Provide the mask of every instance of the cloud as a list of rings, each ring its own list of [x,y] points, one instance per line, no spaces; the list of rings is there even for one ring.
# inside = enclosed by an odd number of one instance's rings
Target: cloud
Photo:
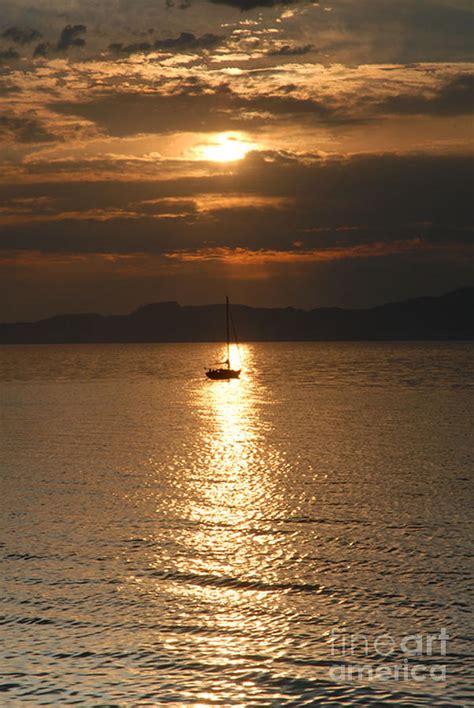
[[[99,96],[90,101],[78,102],[54,102],[50,107],[59,113],[80,116],[94,122],[114,136],[122,136],[146,133],[162,133],[188,131],[210,132],[267,127],[274,121],[281,123],[297,119],[301,121],[326,125],[345,125],[355,123],[360,120],[331,105],[331,101],[295,97],[287,95],[239,95],[233,92],[225,85],[218,87],[209,87],[194,83],[186,85],[181,83],[179,91],[171,94],[142,92],[130,93],[117,93],[110,95]]]
[[[20,311],[29,317],[34,303],[46,314],[84,308],[83,296],[87,296],[87,310],[109,309],[103,293],[111,293],[110,308],[131,309],[131,304],[173,298],[191,302],[208,301],[235,286],[236,299],[251,304],[348,304],[355,306],[396,298],[411,293],[441,292],[472,281],[472,252],[471,159],[459,156],[377,155],[329,159],[270,152],[251,154],[231,172],[175,178],[123,179],[118,166],[116,179],[63,181],[0,185],[0,250],[5,254],[0,266],[0,277],[12,296],[10,310],[2,303],[3,311],[16,320]]]
[[[28,116],[0,115],[0,142],[13,141],[24,144],[27,143],[36,143],[51,142],[59,139],[49,132],[35,116]]]
[[[21,45],[25,45],[30,43],[40,38],[42,33],[34,29],[13,26],[6,29],[1,35],[2,38],[13,41],[15,43]]]
[[[4,83],[0,83],[0,97],[15,96],[13,95],[18,94],[21,92],[21,88],[14,83],[12,83],[7,80]]]
[[[154,48],[160,50],[174,50],[197,49],[209,49],[215,47],[223,41],[223,37],[211,33],[207,33],[197,38],[193,33],[183,32],[178,36],[180,37],[161,40],[156,40],[154,43]]]
[[[269,264],[289,264],[293,263],[308,264],[315,262],[327,262],[345,259],[356,259],[379,258],[383,256],[410,253],[451,250],[451,247],[444,244],[431,243],[418,238],[411,238],[404,240],[389,242],[378,242],[334,247],[303,249],[298,248],[285,250],[240,248],[242,247],[230,248],[225,246],[200,248],[193,251],[185,250],[178,250],[166,252],[164,256],[172,260],[197,262],[208,261],[216,261],[230,265],[241,265],[246,266]]]
[[[65,26],[61,33],[60,37],[57,44],[57,49],[60,51],[65,51],[72,47],[81,47],[85,45],[85,40],[80,36],[88,30],[84,24],[70,25]]]
[[[252,10],[256,8],[270,8],[281,5],[287,5],[307,2],[310,0],[208,0],[206,1],[216,5],[226,5],[238,9],[242,12]],[[178,7],[181,9],[186,9],[193,5],[196,0],[180,0]],[[167,7],[174,7],[176,4],[176,0],[166,0]]]
[[[292,45],[286,44],[273,49],[268,52],[268,56],[302,56],[311,53],[315,51],[314,45],[310,44],[302,45]]]
[[[227,5],[238,9],[242,11],[252,10],[256,8],[269,8],[280,5],[288,5],[303,1],[305,0],[209,0],[212,4]]]
[[[21,227],[3,225],[0,248],[37,249],[46,251],[124,253],[138,252],[165,253],[178,251],[193,252],[205,248],[238,248],[253,251],[294,251],[296,241],[298,254],[326,251],[356,249],[359,255],[374,244],[418,243],[417,250],[443,248],[462,254],[472,241],[472,212],[470,188],[471,162],[468,157],[400,156],[378,155],[333,159],[305,159],[277,153],[254,153],[244,160],[234,173],[174,179],[141,181],[72,182],[0,187],[0,196],[8,208],[9,224],[14,222],[13,198],[20,204]],[[30,224],[24,205],[39,197],[48,205],[48,213],[42,213],[40,224],[33,206]],[[54,198],[54,214],[50,209],[52,202]]]
[[[18,52],[14,49],[12,48],[8,48],[10,49],[0,51],[0,62],[4,62],[3,61],[7,62],[9,61],[18,59],[20,56]]]
[[[321,52],[348,62],[365,63],[369,61],[384,62],[468,61],[472,59],[472,4],[467,0],[400,0],[394,2],[388,0],[339,0],[331,4],[331,12],[320,13],[318,20],[323,24],[320,30],[316,20],[311,28],[316,32],[315,39]]]
[[[113,52],[124,54],[144,53],[154,51],[176,52],[207,49],[211,49],[219,45],[224,41],[224,37],[210,33],[206,33],[199,37],[190,32],[182,32],[178,37],[159,40],[152,42],[141,42],[125,45],[122,43],[111,43],[108,48]]]
[[[425,95],[414,92],[408,93],[401,93],[386,98],[379,102],[377,107],[380,112],[387,114],[410,115],[452,116],[472,113],[474,106],[474,74],[461,74],[448,80],[429,94]]]
[[[150,83],[147,61],[140,63],[121,61],[118,66],[111,61],[107,67],[98,64],[100,82],[96,80],[93,62],[75,80],[81,84],[77,93],[58,91],[59,98],[47,106],[72,121],[81,118],[95,123],[98,130],[115,137],[186,132],[217,132],[237,130],[258,132],[283,129],[287,125],[294,131],[327,128],[337,140],[345,127],[361,128],[372,123],[378,135],[383,131],[389,132],[397,117],[425,115],[430,118],[462,117],[471,113],[474,79],[467,64],[452,66],[427,65],[401,66],[323,67],[319,65],[313,69],[309,63],[300,63],[261,70],[238,71],[230,77],[224,72],[208,71],[203,61],[177,68],[173,65],[160,65],[160,78]],[[84,90],[84,79],[98,87],[95,91]],[[372,136],[361,135],[363,149]],[[447,122],[443,128],[444,136],[449,129]]]
[[[99,50],[99,43],[106,44],[123,42],[124,46],[145,41],[152,44],[147,28],[159,27],[162,32],[178,33],[192,27],[197,37],[206,33],[220,34],[224,25],[254,22],[261,24],[257,31],[280,30],[279,37],[284,45],[296,41],[302,46],[312,43],[318,47],[321,62],[353,64],[419,61],[468,61],[472,54],[472,4],[467,0],[340,0],[327,4],[301,0],[215,0],[208,2],[192,0],[186,13],[170,11],[163,0],[138,0],[120,3],[119,23],[111,21],[118,4],[112,0],[103,0],[99,3],[93,0],[73,0],[69,7],[68,21],[74,22],[74,17],[86,17],[92,31],[88,44],[92,52]],[[19,28],[33,26],[38,28],[45,36],[57,29],[62,16],[58,9],[58,0],[36,3],[14,0],[2,0],[2,17],[5,27]],[[121,27],[140,39],[124,39],[113,35]],[[253,13],[251,18],[240,17],[239,10]],[[181,0],[176,0],[176,7],[182,6]]]
[[[114,43],[109,44],[108,49],[114,53],[131,54],[146,52],[149,52],[153,50],[153,45],[148,42],[142,42],[131,44],[125,45],[121,43],[114,42]]]
[[[50,44],[48,43],[42,42],[44,43],[39,43],[36,47],[33,53],[33,57],[47,57],[47,56],[49,52],[52,48]]]
[[[33,53],[33,57],[36,58],[40,57],[45,58],[57,52],[66,52],[70,49],[76,47],[85,47],[86,41],[81,35],[87,31],[87,27],[85,25],[81,24],[72,25],[68,24],[62,30],[56,44],[52,44],[49,42],[42,42],[37,45]]]
[[[148,257],[161,259],[165,253],[198,254],[186,267],[206,267],[202,254],[224,254],[221,263],[238,263],[235,254],[248,254],[252,265],[295,268],[306,263],[343,263],[337,254],[359,254],[357,265],[405,257],[408,263],[444,252],[446,261],[459,263],[470,238],[472,169],[468,161],[447,152],[467,153],[474,78],[464,60],[472,43],[471,14],[467,0],[334,0],[326,13],[323,3],[296,4],[262,0],[195,0],[186,12],[167,10],[162,1],[121,2],[120,23],[112,21],[114,0],[81,0],[80,14],[59,15],[56,0],[31,9],[31,3],[3,0],[0,92],[5,112],[0,120],[0,137],[6,158],[1,174],[0,241],[7,248],[38,248],[44,252],[82,254],[102,250],[105,256],[127,258],[138,248]],[[200,147],[225,131],[241,131],[248,144],[277,148],[256,151],[239,163],[219,164],[197,159]],[[186,261],[168,257],[168,268],[183,268]],[[414,148],[439,155],[398,155]],[[87,38],[87,52],[75,52]],[[337,153],[356,153],[360,156],[337,157]],[[27,53],[44,59],[28,62]],[[238,10],[254,10],[249,17]],[[112,41],[110,53],[102,51]]]

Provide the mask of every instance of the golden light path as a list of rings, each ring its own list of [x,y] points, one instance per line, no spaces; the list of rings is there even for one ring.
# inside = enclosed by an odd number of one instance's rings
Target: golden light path
[[[193,636],[195,657],[203,656],[207,664],[228,665],[241,679],[223,676],[215,682],[214,690],[198,694],[198,707],[207,708],[224,696],[232,697],[232,704],[243,707],[261,692],[253,676],[245,676],[245,657],[254,652],[263,657],[280,657],[287,648],[289,634],[284,598],[272,596],[256,578],[266,577],[269,588],[279,575],[268,562],[270,557],[278,563],[278,537],[262,533],[262,519],[275,513],[274,504],[278,506],[279,494],[269,469],[281,463],[277,450],[268,445],[259,411],[266,393],[254,379],[254,353],[250,345],[240,345],[240,351],[231,346],[230,354],[231,366],[241,366],[246,373],[240,380],[224,382],[204,382],[197,393],[201,415],[201,460],[199,476],[188,513],[195,523],[192,539],[195,561],[187,571],[205,579],[204,583],[179,588],[180,596],[188,602],[209,608],[205,618],[206,632]],[[272,618],[277,610],[279,615],[278,625],[273,625]]]
[[[269,592],[272,584],[279,583],[280,535],[265,533],[268,518],[279,514],[281,495],[274,470],[285,468],[285,461],[267,439],[264,422],[260,417],[260,409],[269,394],[255,378],[256,361],[252,346],[240,344],[240,355],[231,347],[231,365],[241,365],[245,373],[240,380],[213,382],[203,380],[195,389],[195,403],[200,417],[199,452],[187,475],[188,501],[182,512],[189,520],[190,527],[183,531],[179,542],[189,550],[177,564],[182,575],[191,579],[189,583],[176,583],[173,589],[175,603],[183,607],[208,608],[200,617],[203,631],[189,634],[185,640],[195,659],[208,666],[227,665],[233,675],[216,678],[214,687],[190,696],[197,700],[194,705],[208,708],[225,695],[236,706],[244,706],[262,691],[254,677],[245,675],[245,657],[252,653],[260,655],[263,664],[283,655],[288,648],[290,637],[285,596]],[[223,350],[216,353],[216,359],[226,357]],[[279,623],[273,622],[276,613]]]
[[[241,133],[226,132],[218,135],[213,138],[211,142],[201,145],[196,148],[197,155],[202,159],[218,162],[230,162],[243,159],[249,151],[256,148],[256,144],[247,141]]]
[[[243,344],[230,350],[231,366],[242,366],[242,378],[228,381],[210,381],[201,373],[184,386],[179,401],[183,440],[175,439],[169,445],[169,456],[163,457],[163,437],[159,435],[160,454],[156,464],[151,457],[149,485],[139,484],[137,501],[149,498],[156,515],[150,529],[151,546],[143,545],[144,556],[129,577],[127,585],[151,604],[149,645],[158,649],[164,661],[176,661],[187,673],[190,683],[182,688],[182,693],[190,704],[206,708],[216,705],[244,706],[258,703],[268,688],[258,677],[292,651],[293,639],[291,624],[295,611],[295,598],[284,588],[292,581],[288,571],[293,561],[288,561],[288,537],[274,521],[286,518],[288,506],[288,475],[292,467],[285,450],[273,436],[273,422],[268,412],[272,405],[271,392],[261,378],[262,362],[253,344]],[[225,346],[202,345],[202,362],[222,361],[227,355]],[[249,656],[257,657],[258,671],[248,671]],[[160,427],[160,415],[151,427]],[[157,616],[163,626],[157,634]],[[199,674],[193,667],[202,667]],[[195,362],[189,359],[193,371]]]

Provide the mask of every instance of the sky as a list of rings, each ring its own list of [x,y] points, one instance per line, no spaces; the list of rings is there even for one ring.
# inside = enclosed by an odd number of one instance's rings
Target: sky
[[[37,319],[61,312],[126,313],[147,302],[175,300],[185,305],[221,302],[228,293],[234,302],[258,306],[363,307],[425,294],[435,295],[473,283],[472,217],[472,6],[469,0],[330,0],[326,2],[259,0],[2,0],[0,35],[0,321]]]

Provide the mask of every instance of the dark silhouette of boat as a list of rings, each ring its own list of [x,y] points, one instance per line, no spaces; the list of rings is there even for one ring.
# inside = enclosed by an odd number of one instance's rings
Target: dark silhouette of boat
[[[235,327],[233,320],[228,297],[226,297],[226,324],[227,346],[227,357],[225,361],[220,364],[225,365],[218,368],[210,368],[206,371],[206,375],[209,379],[216,380],[226,380],[239,378],[242,369],[232,369],[230,365],[230,325],[232,325],[233,334],[237,348],[238,348],[238,344]]]

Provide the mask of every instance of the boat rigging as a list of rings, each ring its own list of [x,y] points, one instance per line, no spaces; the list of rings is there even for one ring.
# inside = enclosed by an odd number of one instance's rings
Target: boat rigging
[[[206,371],[206,375],[209,379],[216,380],[226,380],[239,378],[242,369],[232,369],[230,359],[230,326],[232,326],[233,335],[237,349],[238,351],[238,342],[234,323],[231,311],[228,297],[226,297],[226,330],[227,352],[227,359],[221,364],[225,365],[218,368],[210,368]]]

